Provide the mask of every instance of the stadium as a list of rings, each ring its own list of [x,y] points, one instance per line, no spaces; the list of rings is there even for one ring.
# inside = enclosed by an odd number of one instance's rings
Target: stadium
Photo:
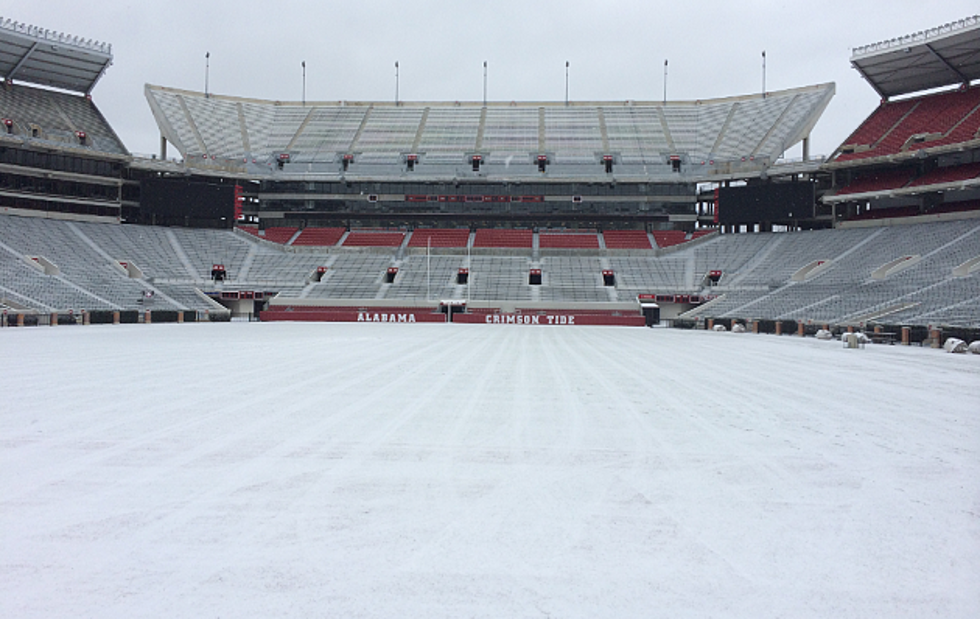
[[[672,616],[976,616],[980,550],[977,498],[980,381],[971,355],[939,355],[980,335],[980,88],[980,16],[854,49],[849,61],[882,100],[829,157],[810,156],[810,136],[837,91],[833,83],[685,101],[283,101],[145,84],[145,100],[160,132],[159,153],[133,155],[91,97],[114,60],[110,45],[0,19],[0,351],[9,362],[0,381],[11,408],[0,420],[4,484],[0,614],[23,617],[69,615],[649,616],[652,607]]]
[[[895,43],[856,48],[852,62],[883,101],[826,161],[809,158],[809,135],[836,91],[833,83],[698,101],[518,102],[290,102],[257,100],[147,85],[144,94],[161,134],[159,157],[132,157],[88,95],[113,59],[108,46],[81,45],[68,36],[4,21],[3,160],[3,301],[8,321],[104,318],[115,311],[131,322],[155,310],[159,320],[228,314],[276,319],[352,320],[371,307],[379,315],[414,313],[415,320],[485,321],[490,314],[579,313],[578,323],[635,324],[661,319],[731,319],[828,326],[978,328],[977,109],[976,23],[972,18]],[[786,161],[781,154],[802,142],[803,160]]]

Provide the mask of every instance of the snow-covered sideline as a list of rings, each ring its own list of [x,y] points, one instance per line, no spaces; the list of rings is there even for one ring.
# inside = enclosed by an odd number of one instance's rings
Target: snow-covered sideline
[[[971,618],[980,617],[980,365],[978,358],[928,349],[870,345],[857,351],[814,339],[658,329],[509,327],[442,325],[236,323],[35,328],[0,330],[0,617],[806,617]]]

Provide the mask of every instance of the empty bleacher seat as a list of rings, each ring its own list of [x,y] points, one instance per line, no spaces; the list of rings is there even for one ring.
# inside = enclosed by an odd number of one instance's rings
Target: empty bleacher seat
[[[473,246],[481,248],[525,248],[530,249],[533,245],[533,234],[531,230],[515,229],[485,229],[481,228],[476,230]]]
[[[281,244],[285,244],[295,235],[298,230],[298,227],[269,227],[264,230],[263,238],[269,241]]]
[[[466,247],[468,242],[470,233],[469,229],[416,228],[409,242],[408,247],[417,248],[425,247],[440,248],[459,248]]]
[[[346,232],[346,229],[341,227],[307,227],[293,240],[292,245],[297,246],[332,246],[337,244]]]
[[[374,231],[352,230],[344,241],[343,247],[399,247],[403,241],[405,236],[405,232],[395,231]]]
[[[625,230],[607,230],[602,233],[605,244],[608,249],[652,249],[648,235],[645,231]]]
[[[590,249],[598,249],[599,245],[598,236],[594,233],[539,233],[539,248],[546,248]]]
[[[658,231],[653,231],[654,240],[659,248],[666,248],[683,243],[687,240],[687,233],[679,230],[660,230]]]

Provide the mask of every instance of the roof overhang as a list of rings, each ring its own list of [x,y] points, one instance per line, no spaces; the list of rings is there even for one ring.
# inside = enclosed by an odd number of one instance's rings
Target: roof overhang
[[[973,16],[931,29],[853,49],[851,63],[882,98],[887,98],[960,83],[968,83],[980,78],[980,16]]]
[[[89,94],[112,61],[111,45],[0,18],[0,75],[6,80],[13,80],[75,92]]]

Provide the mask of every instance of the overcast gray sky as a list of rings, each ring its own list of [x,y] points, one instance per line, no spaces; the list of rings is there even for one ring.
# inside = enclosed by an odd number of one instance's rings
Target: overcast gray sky
[[[879,98],[849,65],[851,48],[907,34],[980,13],[975,1],[871,0],[698,0],[666,2],[647,0],[485,0],[480,2],[457,0],[306,0],[169,0],[153,2],[114,0],[11,0],[0,11],[2,17],[113,44],[114,61],[92,96],[131,152],[150,153],[158,151],[159,134],[142,92],[145,83],[204,91],[206,52],[210,52],[210,91],[216,93],[275,100],[301,100],[303,60],[307,65],[307,100],[394,100],[396,60],[400,65],[400,100],[482,100],[484,60],[489,64],[489,100],[564,100],[565,62],[569,61],[571,100],[662,100],[664,59],[669,60],[668,100],[692,100],[760,92],[762,85],[762,50],[767,56],[767,91],[834,81],[838,93],[813,132],[811,153],[828,155],[876,106]]]

